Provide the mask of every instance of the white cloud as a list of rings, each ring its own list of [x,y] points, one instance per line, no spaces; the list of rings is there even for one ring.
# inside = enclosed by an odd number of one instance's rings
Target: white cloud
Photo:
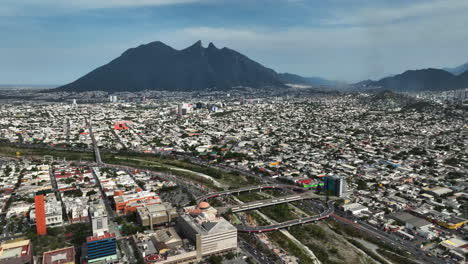
[[[468,17],[463,13],[455,12],[442,15],[422,17],[418,19],[386,24],[369,25],[318,27],[294,27],[279,29],[253,28],[190,27],[159,35],[163,39],[178,48],[186,47],[196,40],[212,41],[219,47],[227,46],[241,52],[278,71],[288,71],[306,75],[319,75],[324,77],[356,81],[369,78],[377,78],[390,74],[400,73],[404,70],[431,67],[444,67],[468,61],[468,52],[464,46],[468,37],[468,32],[465,27],[468,23]]]
[[[138,7],[147,6],[156,6],[173,5],[194,3],[208,1],[206,0],[38,0],[2,0],[2,4],[0,7],[0,16],[14,16],[17,14],[23,14],[31,12],[36,8],[43,8],[51,10],[76,9],[89,9],[112,8]],[[37,13],[34,15],[42,15]]]
[[[170,5],[190,3],[196,2],[200,2],[202,0],[77,0],[71,1],[65,0],[67,1],[61,0],[46,0],[46,2],[50,2],[51,4],[55,4],[65,6],[71,6],[85,8],[101,8],[124,7],[147,6]]]
[[[404,19],[426,17],[431,16],[444,15],[456,13],[466,13],[468,10],[468,1],[462,0],[431,0],[427,1],[416,3],[412,1],[408,1],[409,4],[396,7],[381,6],[377,7],[369,7],[359,8],[354,11],[347,10],[337,11],[333,17],[323,20],[324,24],[337,25],[351,25],[380,24],[392,22]]]
[[[468,0],[430,0],[398,7],[388,8],[369,7],[349,10],[342,13],[337,13],[327,21],[327,25],[284,27],[280,28],[266,27],[233,27],[199,26],[183,28],[173,28],[165,30],[156,27],[146,28],[123,28],[110,34],[103,34],[91,43],[89,48],[77,41],[76,51],[69,55],[79,54],[78,63],[82,68],[73,72],[83,72],[91,70],[88,60],[92,62],[93,66],[97,66],[117,56],[126,49],[144,43],[159,40],[179,49],[185,48],[200,39],[206,43],[212,41],[219,47],[226,46],[236,50],[269,67],[282,72],[286,71],[306,75],[316,75],[328,78],[356,81],[369,78],[376,78],[410,69],[453,66],[468,62],[468,51],[465,46],[468,39],[468,32],[466,28],[468,24]],[[57,4],[59,8],[107,8],[149,5],[180,4],[198,1],[212,2],[221,0],[76,0],[1,0],[6,2],[39,3],[45,6]],[[2,51],[0,48],[0,57],[11,55],[10,61],[14,62],[17,52]],[[54,57],[55,49],[43,53]],[[63,44],[63,50],[70,50],[74,48]],[[4,7],[4,13],[15,11]],[[69,60],[67,56],[62,56],[65,64]],[[0,17],[3,12],[0,5]]]

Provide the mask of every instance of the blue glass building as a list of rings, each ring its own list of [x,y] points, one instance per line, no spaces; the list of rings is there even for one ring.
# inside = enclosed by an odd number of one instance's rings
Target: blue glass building
[[[344,195],[344,193],[347,192],[347,186],[346,182],[344,178],[339,176],[328,176],[324,178],[324,181],[325,191],[332,195],[339,197],[345,196]]]
[[[117,252],[116,239],[114,234],[107,233],[101,236],[93,237],[88,237],[86,242],[87,248],[87,257],[88,263],[92,263],[96,261],[105,260],[114,260],[117,256]]]

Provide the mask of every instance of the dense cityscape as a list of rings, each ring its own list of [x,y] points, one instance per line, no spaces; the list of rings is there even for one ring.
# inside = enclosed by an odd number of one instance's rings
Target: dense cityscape
[[[102,95],[102,103],[82,103],[78,98],[59,102],[19,103],[15,100],[8,100],[0,106],[0,149],[2,156],[0,175],[2,217],[0,263],[76,263],[174,263],[204,261],[215,263],[416,263],[422,260],[429,263],[456,263],[466,259],[468,205],[466,192],[467,154],[466,98],[447,93],[399,94],[385,91],[380,93],[328,94],[310,97],[243,97],[219,93],[194,99],[180,94],[169,100],[121,95]]]

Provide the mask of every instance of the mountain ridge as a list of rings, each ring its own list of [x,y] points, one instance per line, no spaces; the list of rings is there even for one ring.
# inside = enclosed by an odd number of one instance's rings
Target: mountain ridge
[[[225,47],[219,50],[212,42],[207,48],[203,47],[202,42],[198,41],[185,49],[177,50],[159,41],[155,41],[124,51],[122,55],[68,84],[58,87],[53,91],[61,91],[78,92],[99,90],[110,92],[153,90],[182,91],[227,90],[236,87],[243,87],[262,88],[267,87],[286,88],[276,72],[234,50]]]
[[[383,78],[377,81],[368,80],[357,83],[351,86],[354,88],[360,89],[365,88],[365,89],[380,88],[400,92],[409,92],[432,91],[443,91],[457,89],[468,88],[468,70],[458,76],[442,69],[428,68],[426,69],[412,70],[408,70],[400,74],[389,77]]]
[[[291,73],[284,72],[286,73],[279,73],[279,75],[281,79],[284,83],[293,84],[300,84],[318,86],[326,86],[333,87],[339,85],[343,85],[343,84],[336,81],[334,81],[319,77],[306,77]]]
[[[447,71],[455,75],[460,75],[468,71],[468,63],[467,63],[451,68],[443,68],[443,70]]]

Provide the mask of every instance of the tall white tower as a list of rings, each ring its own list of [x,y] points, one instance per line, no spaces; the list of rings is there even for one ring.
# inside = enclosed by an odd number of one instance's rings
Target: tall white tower
[[[89,213],[91,219],[93,236],[101,236],[109,231],[108,226],[108,220],[107,211],[105,206],[102,200],[97,200],[99,201],[95,201],[90,204]]]

